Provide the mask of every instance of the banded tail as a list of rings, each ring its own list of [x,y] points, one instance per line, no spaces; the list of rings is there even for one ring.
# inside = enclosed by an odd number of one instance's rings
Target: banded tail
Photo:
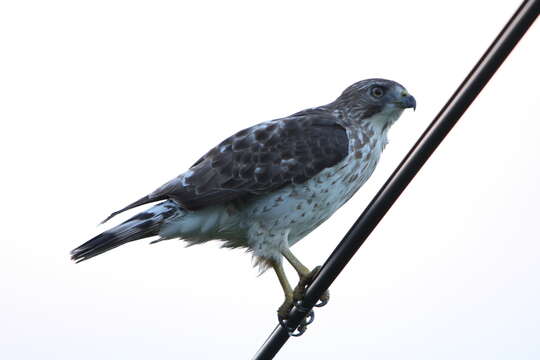
[[[129,242],[153,236],[158,235],[161,227],[166,220],[176,215],[182,209],[174,202],[170,200],[156,205],[151,208],[136,215],[124,222],[98,235],[75,249],[71,251],[71,259],[77,262],[77,263],[86,260]]]

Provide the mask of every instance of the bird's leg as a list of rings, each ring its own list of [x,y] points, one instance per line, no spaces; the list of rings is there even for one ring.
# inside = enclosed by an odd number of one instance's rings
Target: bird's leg
[[[293,291],[291,286],[287,278],[285,273],[281,262],[273,261],[272,265],[283,289],[285,294],[285,300],[283,304],[279,307],[278,312],[278,320],[281,326],[285,328],[291,336],[299,336],[303,334],[306,330],[308,325],[314,320],[314,315],[313,310],[306,312],[307,316],[302,321],[299,325],[297,329],[291,328],[287,326],[287,319],[291,310],[293,306]]]
[[[306,288],[312,281],[320,270],[320,266],[316,267],[311,271],[298,260],[292,253],[289,248],[287,248],[282,250],[282,254],[287,260],[294,268],[298,274],[300,279],[298,284],[295,288],[293,294],[293,300],[298,301],[302,299],[305,293]],[[319,302],[314,306],[324,306],[329,300],[329,293],[330,292],[326,291],[321,297]]]
[[[289,248],[284,248],[286,249],[282,249],[281,253],[293,267],[296,271],[301,279],[302,278],[309,276],[310,272],[310,270],[299,261],[292,253]]]
[[[287,318],[289,313],[292,308],[293,304],[293,291],[291,286],[287,278],[285,273],[281,262],[276,261],[272,261],[272,266],[279,280],[284,292],[285,296],[285,300],[283,304],[279,307],[278,312],[278,317],[285,319]]]

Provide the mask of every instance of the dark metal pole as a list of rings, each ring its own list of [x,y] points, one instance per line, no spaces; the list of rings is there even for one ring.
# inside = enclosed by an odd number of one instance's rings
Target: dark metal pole
[[[538,16],[540,12],[540,0],[525,0],[471,71],[414,146],[380,190],[324,264],[319,273],[307,290],[301,306],[310,310],[321,296],[329,287],[387,212],[413,178],[474,100],[493,75]],[[253,358],[255,360],[272,359],[290,337],[289,333],[282,326],[278,325]],[[291,328],[296,328],[307,314],[295,307],[291,312],[288,324]]]

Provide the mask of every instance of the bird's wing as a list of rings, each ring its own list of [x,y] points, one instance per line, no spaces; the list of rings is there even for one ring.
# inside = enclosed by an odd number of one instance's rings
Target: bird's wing
[[[345,128],[336,122],[334,115],[324,111],[314,109],[313,111],[304,111],[286,118],[269,121],[241,131],[223,141],[200,159],[186,172],[165,184],[152,193],[110,216],[107,220],[111,217],[121,212],[143,204],[166,199],[173,199],[186,209],[193,210],[255,195],[265,194],[293,183],[300,184],[324,169],[335,165],[348,155],[348,138]]]

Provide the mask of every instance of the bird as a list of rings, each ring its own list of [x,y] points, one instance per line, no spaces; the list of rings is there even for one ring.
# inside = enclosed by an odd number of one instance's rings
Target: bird
[[[357,82],[346,88],[337,99],[325,105],[306,109],[286,117],[263,122],[235,133],[213,148],[198,160],[186,171],[140,199],[111,214],[104,222],[125,211],[147,204],[154,205],[98,235],[71,251],[71,258],[76,262],[84,261],[131,241],[158,236],[152,243],[173,239],[182,239],[190,245],[199,244],[212,240],[221,240],[224,248],[244,248],[251,252],[261,272],[273,268],[286,298],[278,310],[278,318],[286,319],[295,302],[302,298],[306,285],[313,279],[320,267],[310,270],[291,251],[291,247],[323,223],[354,195],[371,176],[388,141],[388,130],[408,108],[416,109],[416,100],[403,86],[392,80],[373,78]],[[298,285],[293,289],[284,271],[284,259],[295,269],[299,277]],[[327,291],[320,300],[325,304],[329,296]]]

